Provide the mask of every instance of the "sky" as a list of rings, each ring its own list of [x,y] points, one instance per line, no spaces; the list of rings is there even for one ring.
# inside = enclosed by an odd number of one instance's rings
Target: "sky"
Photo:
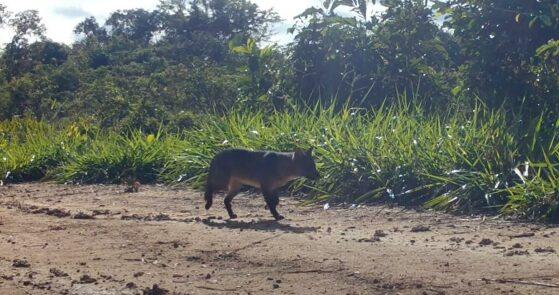
[[[120,9],[125,9],[142,8],[148,10],[155,9],[159,1],[157,0],[69,0],[0,0],[1,3],[7,6],[9,11],[13,12],[17,12],[29,9],[37,9],[47,30],[47,36],[54,41],[71,44],[74,40],[73,28],[86,17],[92,16],[96,17],[99,23],[103,23],[111,12]],[[287,28],[293,23],[293,17],[299,14],[307,8],[314,5],[317,6],[322,2],[317,0],[250,0],[264,9],[272,8],[277,12],[284,21],[274,27],[275,34],[272,38],[271,42],[285,43],[291,39],[290,35],[286,33]],[[0,30],[0,43],[3,44],[10,41],[11,37],[10,31],[5,28]]]

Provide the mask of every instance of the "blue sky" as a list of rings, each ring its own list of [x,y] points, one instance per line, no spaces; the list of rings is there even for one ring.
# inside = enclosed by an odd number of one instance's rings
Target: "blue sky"
[[[156,0],[129,0],[125,1],[117,0],[51,0],[47,1],[43,0],[1,0],[2,3],[6,5],[10,11],[15,12],[30,9],[34,9],[38,10],[47,29],[47,36],[51,39],[58,42],[70,43],[74,40],[73,27],[87,16],[95,16],[101,24],[111,12],[120,9],[143,8],[149,10],[154,9],[160,1]],[[277,25],[275,29],[276,33],[271,41],[283,43],[290,39],[290,36],[285,33],[286,29],[293,21],[293,17],[302,12],[304,9],[313,5],[318,5],[322,2],[318,0],[250,0],[263,8],[273,8],[284,19],[284,23]],[[0,32],[0,43],[5,43],[9,41],[11,37],[10,32],[4,28]]]

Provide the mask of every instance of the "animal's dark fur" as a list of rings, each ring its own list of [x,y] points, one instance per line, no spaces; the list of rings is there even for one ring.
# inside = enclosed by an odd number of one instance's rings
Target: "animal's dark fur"
[[[279,202],[278,189],[285,185],[288,181],[300,177],[306,177],[310,179],[317,179],[319,175],[312,157],[312,148],[306,151],[300,150],[288,153],[267,151],[251,151],[240,149],[231,149],[220,152],[216,155],[211,163],[204,197],[206,201],[205,209],[212,207],[214,193],[226,191],[224,204],[231,219],[238,217],[233,212],[231,202],[240,189],[242,184],[261,189],[268,208],[276,220],[284,219],[275,209]]]

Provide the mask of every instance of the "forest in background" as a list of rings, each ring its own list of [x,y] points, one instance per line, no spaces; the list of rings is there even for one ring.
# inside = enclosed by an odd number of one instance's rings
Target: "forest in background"
[[[117,182],[130,177],[150,181],[189,182],[195,184],[203,178],[208,159],[218,149],[233,146],[290,150],[295,145],[316,145],[319,168],[328,176],[317,183],[297,182],[291,189],[309,191],[316,201],[334,198],[355,201],[384,199],[468,212],[485,211],[501,212],[536,219],[559,220],[559,118],[559,3],[554,0],[459,0],[437,1],[413,0],[341,0],[319,1],[296,17],[296,25],[289,29],[294,41],[285,45],[269,44],[270,28],[280,20],[275,11],[263,10],[248,0],[162,0],[154,11],[138,9],[113,12],[102,25],[94,18],[86,18],[75,27],[77,39],[72,45],[49,41],[37,10],[14,13],[0,3],[0,25],[11,27],[16,34],[0,53],[0,170],[4,182],[40,179],[48,176],[62,181],[87,182]],[[385,9],[372,13],[371,5],[380,3]]]
[[[313,105],[319,102],[326,106],[334,102],[355,107],[375,108],[384,103],[391,104],[403,95],[429,110],[447,109],[451,104],[462,110],[471,109],[478,103],[533,118],[544,112],[555,120],[558,104],[559,5],[556,1],[462,0],[440,1],[410,0],[359,1],[316,1],[318,5],[301,12],[294,27],[290,29],[294,41],[285,45],[265,45],[271,26],[280,20],[274,11],[264,10],[247,0],[163,0],[154,11],[138,9],[113,12],[102,25],[93,17],[85,19],[75,27],[76,42],[68,45],[54,42],[45,37],[45,28],[37,11],[30,10],[12,14],[7,7],[0,6],[0,24],[12,27],[15,33],[12,39],[1,51],[0,72],[0,119],[7,119],[16,116],[50,120],[88,118],[104,127],[138,127],[154,130],[160,122],[172,122],[178,126],[189,126],[190,114],[218,112],[235,106],[271,110],[296,104]],[[372,13],[370,6],[377,2],[386,8],[381,12]],[[343,5],[354,10],[352,15],[336,13]]]

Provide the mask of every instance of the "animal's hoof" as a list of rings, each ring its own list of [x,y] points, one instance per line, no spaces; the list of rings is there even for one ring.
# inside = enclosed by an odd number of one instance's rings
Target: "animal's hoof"
[[[237,215],[236,214],[232,214],[231,216],[230,214],[230,219],[236,219],[237,217]]]
[[[278,221],[285,219],[284,218],[284,216],[280,215],[276,215],[278,216],[274,216],[277,222]]]
[[[207,210],[209,210],[211,208],[212,204],[210,203],[206,203],[205,208]]]

